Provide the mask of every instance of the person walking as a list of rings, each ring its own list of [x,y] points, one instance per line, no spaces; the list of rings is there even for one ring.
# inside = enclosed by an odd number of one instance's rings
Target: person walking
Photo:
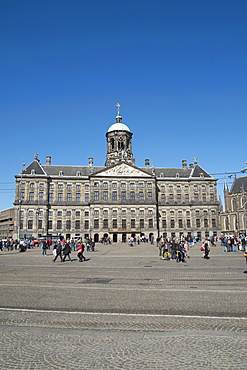
[[[73,262],[72,261],[70,256],[71,250],[71,248],[69,242],[67,241],[64,246],[62,250],[63,252],[63,256],[64,256],[62,261],[65,262],[66,256],[68,256],[69,261]]]
[[[46,241],[43,241],[41,242],[42,256],[46,256],[47,255],[47,251],[48,245],[47,247]]]
[[[79,243],[78,246],[78,252],[77,256],[79,260],[79,262],[82,262],[82,260],[86,261],[86,259],[84,255],[83,254],[83,253],[85,249],[84,245],[83,243]]]
[[[57,244],[54,245],[54,249],[56,252],[56,254],[53,260],[54,263],[58,257],[59,256],[61,260],[61,262],[63,262],[62,253],[62,246],[60,241],[58,241]]]

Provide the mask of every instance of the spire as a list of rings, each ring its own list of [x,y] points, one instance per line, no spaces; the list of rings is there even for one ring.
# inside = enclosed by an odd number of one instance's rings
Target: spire
[[[121,123],[122,122],[122,118],[120,114],[120,107],[121,107],[120,103],[116,103],[117,109],[116,123]]]
[[[229,191],[228,185],[226,179],[224,182],[224,191]]]

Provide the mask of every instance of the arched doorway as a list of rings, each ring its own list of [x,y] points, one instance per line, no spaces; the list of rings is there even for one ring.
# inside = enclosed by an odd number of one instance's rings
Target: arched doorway
[[[99,234],[94,234],[94,242],[98,242],[99,240]]]
[[[126,241],[126,237],[127,239],[126,233],[123,233],[122,236],[122,242],[125,243]]]
[[[113,242],[117,242],[118,241],[117,236],[117,234],[115,232],[113,235]]]

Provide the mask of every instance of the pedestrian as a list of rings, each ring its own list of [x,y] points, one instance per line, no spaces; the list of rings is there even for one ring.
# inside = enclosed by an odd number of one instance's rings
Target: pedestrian
[[[68,256],[69,261],[72,261],[70,256],[71,250],[71,248],[68,241],[67,241],[64,246],[62,250],[63,252],[63,256],[64,256],[62,261],[65,262],[66,256]]]
[[[42,256],[46,256],[47,254],[47,247],[48,249],[46,241],[43,241],[41,242]]]
[[[56,254],[54,254],[54,257],[53,262],[55,262],[58,257],[59,256],[61,260],[61,262],[63,261],[62,254],[62,247],[60,239],[54,246],[53,252],[54,250]]]
[[[78,246],[78,252],[77,256],[79,260],[79,262],[82,262],[82,260],[86,261],[86,259],[84,255],[83,254],[83,253],[85,249],[84,245],[83,243],[79,243]]]
[[[205,259],[209,259],[209,254],[210,250],[208,242],[206,241],[204,244],[204,257]]]

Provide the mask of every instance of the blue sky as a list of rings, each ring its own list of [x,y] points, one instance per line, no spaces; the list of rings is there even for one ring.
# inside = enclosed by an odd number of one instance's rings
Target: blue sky
[[[15,174],[20,173],[22,160],[28,165],[33,159],[34,152],[38,152],[41,163],[45,163],[45,155],[51,155],[53,164],[87,165],[89,156],[93,156],[95,165],[104,165],[106,150],[105,132],[115,120],[117,102],[121,103],[121,116],[133,133],[133,151],[137,166],[144,166],[145,157],[157,167],[181,167],[181,161],[185,158],[190,164],[196,156],[200,165],[211,174],[238,171],[246,168],[247,68],[247,2],[243,0],[145,0],[139,1],[119,0],[0,0],[0,72],[1,76],[0,93],[1,148],[0,179],[0,210],[11,207],[14,200]],[[224,175],[216,175],[219,180],[219,195],[223,186]]]

